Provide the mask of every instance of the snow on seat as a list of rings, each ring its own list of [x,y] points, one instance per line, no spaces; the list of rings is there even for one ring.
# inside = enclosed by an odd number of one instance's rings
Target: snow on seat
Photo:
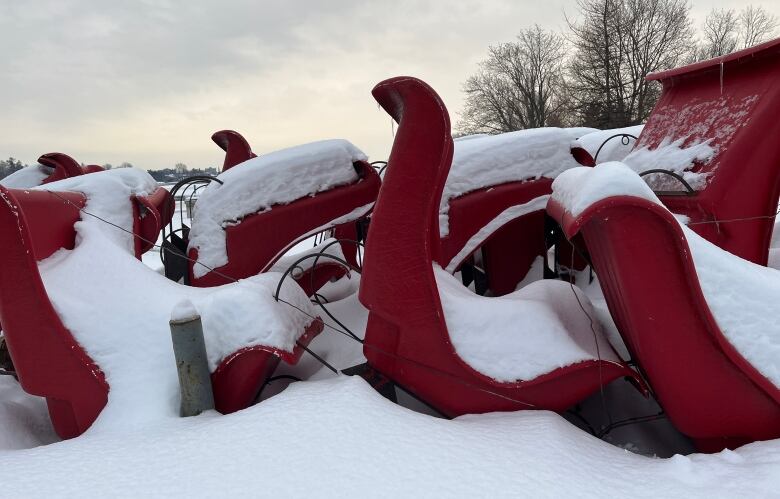
[[[776,305],[780,297],[780,272],[744,260],[715,246],[681,224],[637,174],[621,163],[605,163],[594,168],[576,168],[556,178],[547,211],[559,221],[568,238],[582,238],[598,275],[610,311],[629,351],[646,375],[660,403],[678,429],[693,438],[702,450],[717,450],[753,441],[780,437],[780,330],[776,318]]]
[[[441,238],[441,251],[437,260],[448,272],[455,272],[475,250],[482,248],[483,264],[489,281],[488,287],[495,296],[512,292],[529,270],[534,260],[547,251],[544,226],[544,207],[550,192],[551,182],[559,173],[573,167],[592,164],[591,156],[573,141],[578,130],[555,128],[539,128],[494,135],[469,136],[455,140],[452,166],[443,191],[439,209],[439,230]]]
[[[288,249],[302,239],[337,226],[354,222],[366,216],[372,209],[380,183],[379,177],[366,161],[365,155],[346,140],[326,140],[288,148],[249,159],[222,172],[215,181],[201,191],[195,207],[188,244],[190,283],[196,286],[212,286],[230,282],[225,276],[234,279],[242,278],[265,271]]]
[[[115,206],[120,208],[110,211],[109,220],[123,227],[130,227],[136,236],[127,242],[130,251],[138,257],[153,247],[163,226],[169,222],[173,215],[171,196],[167,190],[159,186],[147,172],[136,168],[123,168],[107,171],[94,171],[92,175],[79,175],[44,184],[36,189],[63,192],[80,192],[88,199],[95,199],[99,206],[106,207]],[[56,161],[60,163],[75,162],[71,158],[59,153],[41,156],[40,162]],[[125,210],[124,197],[130,204],[131,210]],[[113,198],[118,195],[121,199]],[[41,221],[44,226],[47,222]],[[119,230],[113,227],[112,231]]]
[[[0,185],[8,188],[21,189],[30,188],[68,178],[103,171],[102,167],[95,165],[80,166],[71,156],[60,153],[48,153],[41,156],[38,160],[38,164],[26,167],[0,180]]]
[[[105,427],[124,427],[178,414],[178,381],[168,325],[172,310],[184,299],[192,301],[202,316],[217,409],[227,413],[248,406],[280,358],[293,364],[302,353],[296,342],[304,345],[323,327],[300,288],[292,283],[282,285],[280,297],[307,313],[302,314],[272,298],[281,274],[267,274],[224,286],[208,289],[192,288],[171,282],[134,259],[130,194],[138,187],[128,169],[99,174],[113,180],[84,195],[74,192],[23,191],[2,189],[0,208],[0,256],[5,264],[0,269],[0,319],[19,380],[26,392],[46,397],[54,429],[64,438],[80,435],[103,413],[98,425]],[[125,229],[124,231],[88,215],[79,220],[81,207]]]
[[[677,69],[649,75],[647,79],[662,82],[663,91],[645,126],[633,152],[623,160],[635,170],[661,169],[682,175],[695,191],[688,195],[677,180],[668,175],[653,175],[647,179],[662,201],[672,212],[685,215],[695,224],[690,227],[701,236],[733,254],[762,265],[766,265],[773,222],[780,192],[780,145],[766,138],[780,136],[780,121],[777,117],[780,106],[780,38],[749,49]],[[740,221],[716,223],[735,219]]]
[[[577,144],[589,153],[595,163],[600,163],[612,161],[621,161],[632,151],[645,125],[636,125],[634,126],[603,130],[597,130],[583,135],[577,139]]]
[[[438,229],[440,198],[453,156],[448,113],[437,94],[421,80],[403,76],[379,83],[372,91],[375,98],[399,124],[385,177],[372,219],[358,298],[370,310],[363,351],[370,366],[447,415],[533,408],[563,410],[597,390],[600,384],[634,373],[614,356],[601,338],[600,361],[595,353],[598,326],[591,330],[587,314],[558,313],[565,309],[579,310],[578,297],[587,311],[588,301],[563,283],[569,293],[563,293],[560,282],[544,282],[509,297],[489,299],[471,295],[446,272],[435,267],[439,236]],[[586,336],[591,340],[591,346],[584,345]],[[553,296],[559,303],[546,302]],[[555,343],[565,337],[559,348]]]

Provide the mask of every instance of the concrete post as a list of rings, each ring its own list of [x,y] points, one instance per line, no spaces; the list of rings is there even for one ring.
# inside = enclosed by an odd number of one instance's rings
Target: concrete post
[[[214,409],[214,400],[201,320],[200,316],[194,315],[193,317],[170,321],[170,329],[180,385],[181,399],[180,416],[185,417],[197,415],[206,410]]]

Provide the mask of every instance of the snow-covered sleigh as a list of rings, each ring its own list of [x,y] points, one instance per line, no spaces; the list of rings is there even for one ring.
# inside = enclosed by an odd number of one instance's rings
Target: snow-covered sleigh
[[[780,67],[780,41],[775,41],[714,60],[649,76],[664,83],[662,95],[626,163],[648,181],[649,188],[623,165],[610,164],[568,172],[557,180],[547,211],[560,223],[566,236],[591,258],[612,316],[627,346],[676,428],[690,436],[701,450],[710,451],[780,437],[780,378],[776,373],[772,301],[779,276],[773,269],[765,269],[780,191],[780,148],[774,141],[762,139],[780,134],[777,111],[780,107],[780,90],[776,85]]]
[[[780,106],[780,40],[775,40],[758,46],[692,65],[649,75],[648,79],[662,83],[663,91],[631,153],[625,160],[635,171],[645,176],[664,205],[674,213],[687,216],[690,228],[709,241],[738,256],[761,265],[766,265],[780,190],[780,149],[773,138],[780,134],[777,111]]]
[[[372,92],[379,103],[399,124],[388,167],[373,215],[367,243],[359,298],[370,312],[363,351],[368,363],[366,378],[386,377],[446,415],[535,408],[562,411],[618,377],[636,378],[635,373],[619,360],[580,306],[588,307],[587,299],[567,283],[552,280],[539,282],[507,297],[486,298],[472,294],[436,263],[442,252],[439,234],[439,207],[453,152],[448,113],[437,94],[422,81],[402,76],[378,84]]]
[[[245,139],[235,131],[222,130],[211,137],[226,153],[223,170],[207,187],[199,192],[191,226],[178,235],[170,228],[167,235],[166,251],[174,251],[185,258],[165,256],[166,272],[176,280],[186,273],[185,282],[194,286],[205,287],[219,285],[266,271],[272,268],[286,268],[287,261],[277,262],[294,244],[313,235],[330,230],[342,241],[340,245],[341,254],[351,266],[357,267],[358,233],[357,224],[370,213],[381,183],[379,175],[366,161],[362,153],[346,141],[336,140],[316,142],[256,156]],[[306,268],[293,276],[310,296],[325,283],[344,274],[345,266],[323,257],[314,268]],[[185,270],[173,271],[173,266],[185,266]]]
[[[250,405],[279,360],[296,363],[307,343],[323,328],[302,291],[295,283],[281,288],[281,297],[309,314],[291,319],[272,296],[282,274],[265,275],[245,282],[203,290],[175,284],[143,265],[135,256],[137,234],[118,223],[106,227],[103,220],[87,215],[97,193],[102,193],[101,209],[124,220],[138,220],[130,212],[137,198],[153,199],[164,189],[154,186],[146,173],[127,169],[101,173],[92,178],[89,186],[52,184],[52,191],[0,189],[0,256],[5,264],[0,269],[0,316],[4,336],[20,383],[27,392],[45,397],[55,430],[63,439],[77,436],[91,426],[108,402],[110,390],[145,393],[126,385],[167,387],[167,391],[144,388],[153,394],[138,401],[157,410],[171,401],[176,382],[167,320],[179,299],[192,300],[218,321],[222,310],[234,308],[234,316],[245,323],[233,325],[232,341],[229,324],[205,335],[212,340],[211,372],[216,408],[229,413]],[[241,331],[259,322],[257,313],[265,321],[270,321],[276,344],[242,338]],[[146,191],[123,202],[111,190],[123,183],[146,184]],[[90,190],[93,201],[87,202],[80,189]],[[129,358],[123,367],[110,359]],[[133,331],[136,336],[129,344],[125,331]],[[247,295],[255,299],[241,305]],[[123,305],[117,309],[110,304],[116,301]],[[75,244],[78,230],[81,242]]]
[[[10,188],[30,188],[68,178],[75,177],[104,170],[102,166],[92,165],[81,166],[71,157],[65,154],[56,152],[42,155],[38,159],[38,165],[30,166],[16,172],[1,180],[0,185]]]

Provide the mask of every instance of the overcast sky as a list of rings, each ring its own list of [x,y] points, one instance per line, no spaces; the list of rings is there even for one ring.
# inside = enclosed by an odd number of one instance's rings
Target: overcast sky
[[[221,164],[221,151],[208,139],[213,131],[229,127],[243,133],[257,153],[324,138],[347,138],[375,159],[385,159],[392,142],[391,123],[369,94],[373,85],[385,78],[405,74],[423,78],[441,94],[455,123],[463,101],[461,86],[487,52],[488,45],[512,40],[518,31],[535,23],[557,31],[565,28],[564,13],[576,18],[576,0],[463,0],[423,1],[387,0],[269,1],[247,0],[149,0],[114,2],[102,0],[0,0],[0,54],[4,65],[0,86],[0,159],[11,155],[29,163],[45,152],[62,151],[85,163],[120,163],[126,160],[142,168],[164,168],[182,161],[192,168]],[[780,18],[780,1],[692,0],[697,27],[711,8],[761,5]]]

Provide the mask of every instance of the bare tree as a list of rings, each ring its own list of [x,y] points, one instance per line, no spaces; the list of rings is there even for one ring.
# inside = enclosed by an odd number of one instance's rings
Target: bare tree
[[[773,36],[778,26],[778,21],[776,17],[768,13],[761,7],[750,5],[738,12],[733,9],[714,9],[707,15],[703,27],[703,39],[696,53],[696,59],[701,60],[717,57],[764,42]]]
[[[739,21],[741,36],[742,48],[746,48],[754,46],[770,39],[776,32],[778,25],[778,20],[775,16],[768,13],[761,7],[756,7],[749,5],[740,12],[739,17]]]
[[[579,14],[577,22],[567,19],[575,51],[569,66],[570,85],[580,124],[602,128],[610,128],[639,124],[648,116],[659,95],[659,87],[644,80],[648,73],[677,66],[686,59],[693,41],[693,32],[689,15],[690,5],[687,0],[578,0]]]
[[[564,37],[554,32],[545,30],[536,25],[519,33],[516,41],[489,47],[488,58],[481,63],[478,73],[468,78],[464,86],[466,100],[459,127],[464,133],[495,133],[560,124],[564,114],[565,101],[563,93],[566,50]]]
[[[736,50],[738,43],[738,27],[737,29],[738,16],[733,9],[712,9],[705,20],[703,28],[703,40],[704,48],[701,59],[711,58],[730,53]]]

